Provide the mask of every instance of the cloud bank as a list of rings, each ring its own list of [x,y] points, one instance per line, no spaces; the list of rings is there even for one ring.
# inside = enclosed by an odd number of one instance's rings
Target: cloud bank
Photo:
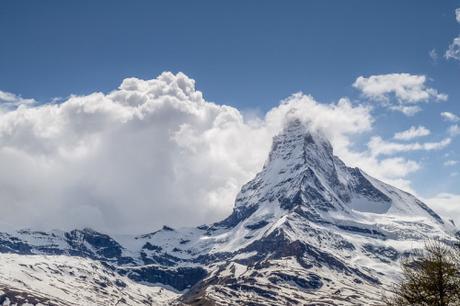
[[[434,149],[445,144],[406,145],[394,148],[387,143],[381,144],[385,149],[372,148],[361,152],[352,150],[353,136],[372,130],[373,118],[369,107],[352,104],[347,98],[331,104],[318,103],[310,96],[298,93],[287,98],[261,118],[247,119],[235,108],[206,101],[201,92],[195,89],[195,82],[182,73],[174,74],[166,72],[154,79],[148,80],[127,77],[116,90],[106,94],[98,92],[83,96],[72,96],[63,102],[40,105],[12,94],[4,95],[0,109],[0,199],[2,205],[0,226],[71,229],[86,226],[113,233],[141,233],[153,230],[164,224],[175,226],[197,225],[215,221],[230,213],[234,199],[241,186],[260,171],[270,149],[272,137],[279,132],[288,118],[299,118],[312,128],[321,130],[333,143],[336,154],[353,166],[359,166],[372,175],[402,187],[409,187],[406,176],[420,168],[418,163],[398,156],[384,157],[392,150]]]
[[[287,116],[297,116],[310,123],[312,127],[322,129],[334,141],[343,142],[347,135],[370,129],[372,119],[367,108],[359,106],[354,107],[346,99],[330,105],[319,104],[313,98],[300,94],[293,95],[260,119],[246,120],[236,108],[205,101],[201,92],[196,90],[194,81],[180,72],[176,75],[167,72],[152,80],[129,78],[124,80],[118,89],[107,94],[95,93],[85,96],[72,96],[62,103],[36,106],[18,102],[18,96],[8,95],[3,100],[20,106],[11,110],[11,104],[5,105],[0,113],[0,200],[3,204],[0,222],[4,225],[68,228],[90,226],[111,232],[146,232],[164,224],[179,225],[195,225],[216,220],[225,216],[231,211],[235,196],[241,185],[250,179],[261,169],[270,148],[272,136],[280,131]],[[333,127],[338,124],[344,128],[340,132]]]

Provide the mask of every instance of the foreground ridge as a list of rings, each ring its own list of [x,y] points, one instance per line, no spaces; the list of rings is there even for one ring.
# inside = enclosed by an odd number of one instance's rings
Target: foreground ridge
[[[222,221],[193,228],[174,229],[167,226],[146,235],[113,237],[89,229],[45,232],[26,230],[10,233],[0,233],[0,252],[20,255],[0,255],[0,266],[22,267],[25,261],[41,262],[41,272],[33,267],[12,269],[11,273],[0,278],[0,298],[17,299],[24,292],[45,294],[49,300],[60,305],[77,305],[81,303],[70,292],[62,302],[61,292],[37,284],[35,288],[25,288],[18,279],[27,284],[27,278],[39,277],[43,283],[52,284],[51,278],[67,279],[67,283],[75,283],[80,274],[93,268],[101,272],[106,282],[87,282],[86,290],[95,305],[106,305],[109,298],[121,305],[168,305],[172,304],[211,305],[279,305],[296,304],[327,305],[377,305],[385,288],[399,272],[397,261],[422,245],[427,238],[453,239],[455,228],[414,196],[373,178],[358,168],[347,167],[333,152],[332,144],[318,131],[308,130],[300,120],[292,120],[273,140],[272,150],[261,172],[252,180],[243,186],[236,199],[233,213]],[[61,263],[68,260],[81,272],[70,271]],[[118,299],[117,291],[120,286],[128,293],[128,298]],[[51,276],[46,270],[59,271]],[[8,292],[1,288],[15,288]],[[44,297],[37,295],[37,302]]]

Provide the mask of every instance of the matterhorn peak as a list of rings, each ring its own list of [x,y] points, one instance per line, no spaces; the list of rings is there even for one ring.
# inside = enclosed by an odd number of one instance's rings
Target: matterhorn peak
[[[269,162],[276,158],[289,159],[298,158],[313,158],[315,157],[322,158],[326,156],[332,157],[333,153],[333,149],[331,144],[323,134],[322,136],[322,132],[304,123],[299,119],[291,119],[286,123],[284,128],[281,133],[274,137],[270,154],[268,160]]]
[[[293,205],[285,205],[286,202],[297,201],[313,197],[317,200],[319,195],[327,194],[326,198],[320,201],[330,208],[339,208],[343,205],[338,201],[342,196],[344,188],[343,183],[339,180],[332,145],[320,131],[313,129],[298,119],[294,119],[287,122],[281,133],[274,137],[271,151],[262,171],[250,182],[244,186],[236,201],[236,207],[243,205],[246,206],[267,201],[271,202],[275,200],[279,201],[283,207],[289,207]],[[331,205],[334,201],[337,205]]]

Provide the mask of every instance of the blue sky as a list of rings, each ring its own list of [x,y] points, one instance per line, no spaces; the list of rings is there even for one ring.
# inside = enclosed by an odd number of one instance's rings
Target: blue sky
[[[301,91],[310,93],[322,101],[331,101],[343,96],[353,96],[357,92],[350,86],[357,76],[398,72],[425,74],[434,79],[434,84],[441,92],[448,92],[452,101],[458,100],[458,63],[440,61],[434,66],[427,53],[434,48],[441,54],[460,30],[454,12],[460,1],[352,1],[297,1],[283,2],[233,1],[224,3],[213,1],[136,1],[127,6],[125,1],[81,1],[73,3],[58,1],[2,1],[0,8],[0,34],[2,38],[0,61],[2,90],[46,100],[58,96],[112,90],[125,76],[152,77],[166,70],[181,71],[199,81],[199,86],[210,100],[242,107],[268,109],[292,92]]]
[[[263,114],[278,105],[279,101],[298,91],[310,94],[321,103],[330,103],[347,96],[354,105],[362,103],[373,106],[374,125],[371,133],[355,138],[355,148],[365,147],[373,134],[391,142],[394,133],[422,125],[431,131],[430,135],[410,140],[411,143],[438,142],[449,137],[452,143],[438,150],[402,152],[398,155],[418,162],[421,167],[408,176],[415,191],[423,197],[431,197],[441,193],[459,194],[460,180],[460,154],[460,138],[448,134],[447,129],[456,122],[443,119],[439,113],[444,112],[460,115],[460,61],[454,58],[446,59],[444,55],[449,46],[460,33],[460,23],[456,21],[455,11],[460,5],[460,1],[409,0],[405,1],[226,1],[109,1],[1,1],[0,8],[0,90],[46,103],[56,98],[64,100],[72,94],[85,95],[97,91],[108,92],[118,87],[122,80],[128,77],[151,79],[166,71],[183,72],[196,81],[206,100],[233,106],[245,113]],[[449,96],[445,102],[433,98],[415,104],[423,110],[411,116],[392,110],[383,103],[363,94],[353,83],[359,76],[388,75],[393,73],[426,76],[425,87]],[[390,90],[388,104],[398,100]]]

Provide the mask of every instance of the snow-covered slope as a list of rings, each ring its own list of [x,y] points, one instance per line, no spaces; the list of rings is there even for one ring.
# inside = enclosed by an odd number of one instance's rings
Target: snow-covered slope
[[[117,274],[99,262],[72,256],[48,256],[32,255],[0,254],[0,305],[16,304],[21,305],[27,303],[31,305],[39,304],[46,305],[102,305],[168,305],[178,295],[162,287],[148,286],[136,283],[127,278]]]
[[[272,150],[262,171],[242,188],[236,199],[233,213],[223,221],[194,228],[174,229],[166,226],[157,231],[136,237],[128,236],[112,237],[87,229],[68,232],[45,232],[22,231],[0,234],[0,251],[24,254],[54,254],[79,256],[107,263],[105,267],[138,283],[162,284],[181,294],[176,304],[217,305],[282,305],[288,304],[343,305],[371,305],[378,302],[384,289],[399,272],[397,261],[422,245],[427,238],[451,239],[456,229],[414,196],[373,178],[357,168],[349,168],[334,154],[331,144],[317,132],[309,132],[300,121],[294,120],[289,123],[281,134],[274,138]]]

